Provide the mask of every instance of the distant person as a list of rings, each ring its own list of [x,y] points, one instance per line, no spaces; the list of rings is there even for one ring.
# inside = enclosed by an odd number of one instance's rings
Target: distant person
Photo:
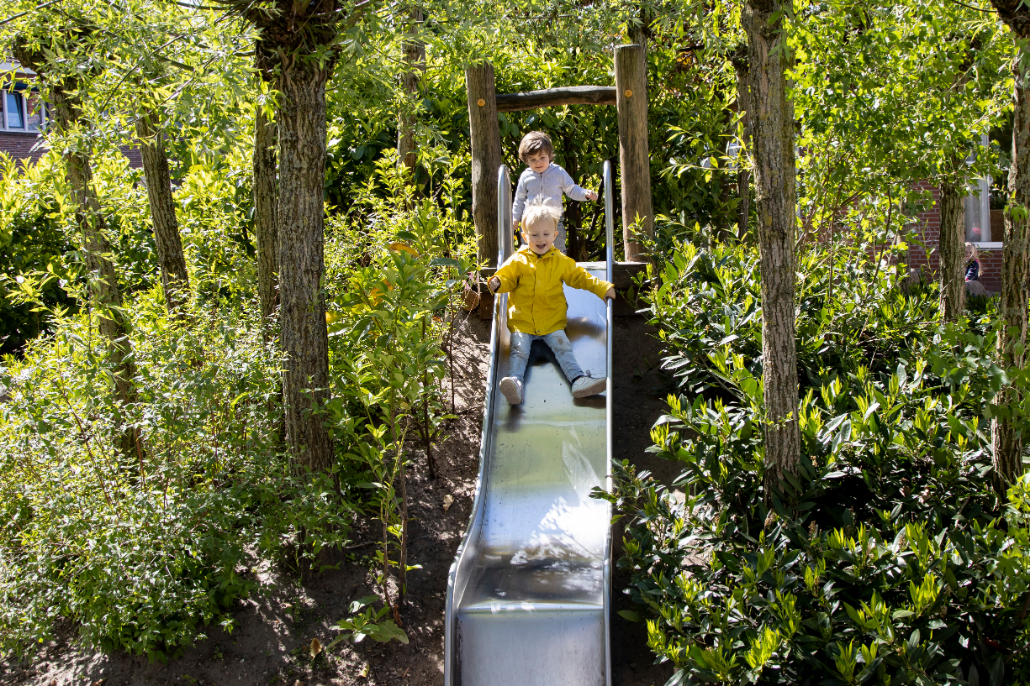
[[[515,228],[519,229],[527,203],[544,201],[558,209],[557,233],[554,244],[562,253],[566,253],[566,232],[562,218],[562,194],[580,202],[597,200],[598,196],[596,192],[581,188],[562,167],[553,163],[554,152],[551,139],[546,133],[535,131],[527,134],[522,140],[519,147],[519,158],[530,167],[522,173],[519,179],[513,204],[512,213]]]
[[[967,291],[970,295],[989,295],[984,286],[980,283],[979,278],[982,270],[978,248],[975,244],[966,241],[965,246],[965,258],[966,264],[965,283]]]
[[[511,405],[518,405],[523,401],[524,375],[532,343],[536,340],[543,340],[553,352],[563,372],[570,382],[573,397],[582,398],[598,394],[606,389],[606,377],[593,378],[579,366],[566,333],[567,304],[562,284],[589,291],[603,299],[615,299],[614,285],[593,277],[571,258],[559,252],[554,245],[561,210],[541,201],[528,205],[523,222],[523,239],[527,243],[501,266],[487,284],[491,292],[509,293],[508,327],[511,332],[511,348],[509,360],[509,375],[500,381],[499,389]]]

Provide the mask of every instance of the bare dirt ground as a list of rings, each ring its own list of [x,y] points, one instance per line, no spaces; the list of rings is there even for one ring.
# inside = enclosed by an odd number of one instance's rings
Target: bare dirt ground
[[[485,377],[488,367],[490,322],[473,317],[462,326],[456,346],[456,418],[446,429],[448,437],[437,449],[439,478],[428,479],[425,456],[417,452],[408,486],[412,515],[409,550],[409,562],[423,567],[408,574],[408,599],[401,616],[411,644],[342,643],[311,658],[312,638],[328,645],[335,635],[331,625],[347,615],[349,602],[374,592],[367,571],[372,548],[370,532],[355,531],[356,541],[340,568],[303,581],[266,563],[256,571],[262,589],[240,605],[232,634],[212,627],[208,636],[176,659],[161,663],[120,653],[107,654],[83,648],[75,639],[75,627],[68,626],[29,663],[0,664],[0,685],[41,686],[303,685],[435,686],[443,683],[444,608],[447,572],[470,516],[477,472]],[[650,428],[663,412],[666,386],[657,369],[661,349],[640,317],[617,318],[614,345],[614,460],[628,459],[668,483],[676,473],[675,466],[646,454]],[[618,617],[616,611],[632,607],[621,591],[627,579],[616,573],[613,584],[612,645],[613,683],[622,686],[660,686],[673,674],[669,665],[656,665],[646,645],[646,628]],[[445,512],[443,506],[447,494],[455,500]]]

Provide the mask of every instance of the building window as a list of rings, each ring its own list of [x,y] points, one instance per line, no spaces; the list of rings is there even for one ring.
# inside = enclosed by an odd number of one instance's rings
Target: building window
[[[6,128],[9,130],[25,130],[24,100],[19,93],[11,92],[6,92],[4,95],[4,106],[6,118]]]
[[[0,91],[0,131],[23,132],[36,132],[45,127],[46,114],[43,102],[28,91],[20,90],[13,91]]]
[[[992,243],[990,212],[990,193],[991,177],[975,179],[970,185],[970,192],[964,199],[965,231],[966,241],[973,243]],[[980,145],[984,147],[989,147],[989,140],[987,134],[982,134]],[[975,158],[976,153],[974,151],[970,161]]]
[[[43,102],[37,98],[34,102],[26,100],[27,120],[27,130],[31,132],[37,132],[44,128],[45,120],[45,106]]]
[[[990,179],[978,179],[976,183],[971,189],[971,193],[964,198],[966,242],[978,243],[992,241],[990,215]]]

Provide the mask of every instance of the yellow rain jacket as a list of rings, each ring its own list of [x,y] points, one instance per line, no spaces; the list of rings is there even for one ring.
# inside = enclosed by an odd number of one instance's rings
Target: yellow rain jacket
[[[572,259],[554,248],[542,256],[537,255],[530,247],[524,246],[503,264],[495,274],[501,282],[497,293],[509,293],[508,330],[543,336],[566,327],[567,304],[563,289],[563,283],[575,288],[589,291],[602,298],[613,285],[592,276]]]

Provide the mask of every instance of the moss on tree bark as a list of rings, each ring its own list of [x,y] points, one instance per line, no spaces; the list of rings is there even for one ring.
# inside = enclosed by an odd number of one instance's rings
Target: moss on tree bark
[[[283,388],[286,437],[296,465],[314,470],[326,470],[333,464],[333,447],[321,410],[329,399],[328,343],[323,285],[324,271],[324,184],[326,153],[326,83],[331,67],[319,64],[314,58],[297,55],[284,61],[278,85],[282,99],[278,112],[279,134],[279,189],[278,206],[281,345],[285,355]]]
[[[168,310],[175,311],[188,299],[189,279],[177,219],[171,184],[169,164],[163,135],[153,120],[157,113],[147,113],[139,117],[136,124],[137,134],[139,139],[158,260],[161,271],[162,284]]]
[[[782,25],[783,8],[779,2],[748,0],[741,16],[748,36],[748,56],[750,79],[749,107],[751,118],[762,283],[764,400],[766,413],[765,446],[766,487],[780,488],[783,473],[796,471],[800,452],[800,437],[798,419],[798,385],[795,334],[795,280],[796,194],[793,105],[789,99],[784,69],[790,58]]]
[[[965,291],[963,267],[965,251],[965,230],[963,200],[964,196],[964,188],[953,181],[943,181],[940,185],[940,203],[939,272],[940,290],[939,311],[944,321],[956,321],[963,311]]]

